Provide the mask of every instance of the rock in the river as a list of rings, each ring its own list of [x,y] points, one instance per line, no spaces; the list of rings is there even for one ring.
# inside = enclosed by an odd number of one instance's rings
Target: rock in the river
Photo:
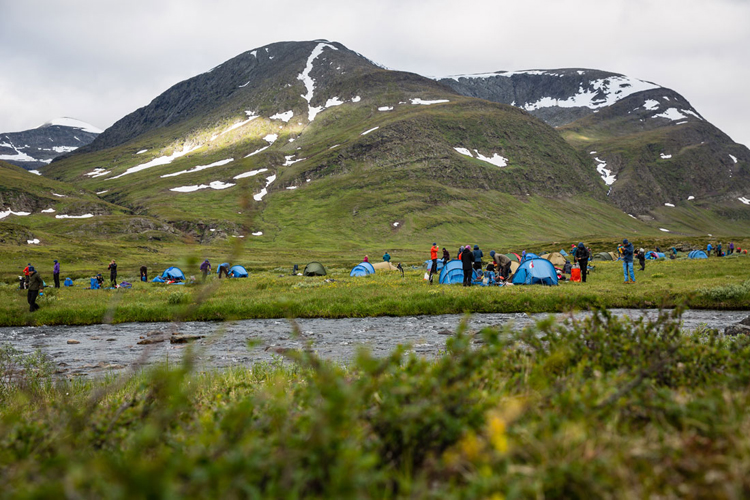
[[[177,335],[173,334],[170,338],[170,342],[173,344],[179,344],[191,342],[205,337],[201,335]]]
[[[163,342],[167,339],[162,337],[160,338],[154,338],[144,339],[137,342],[137,344],[141,345],[145,345],[158,343]]]
[[[724,331],[724,335],[734,336],[743,334],[746,335],[750,335],[750,316],[737,323],[732,325],[727,326]]]
[[[72,339],[68,339],[70,340],[67,340],[67,344],[80,344],[80,341]]]
[[[447,329],[443,329],[436,332],[440,335],[445,335],[449,336],[454,334],[453,333],[451,330]]]

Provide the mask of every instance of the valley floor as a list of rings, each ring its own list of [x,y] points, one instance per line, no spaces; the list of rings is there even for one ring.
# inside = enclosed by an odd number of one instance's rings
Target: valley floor
[[[647,308],[672,307],[682,304],[690,308],[750,310],[750,256],[735,256],[703,260],[678,259],[647,262],[645,271],[636,271],[637,283],[624,285],[621,262],[595,262],[587,283],[562,282],[556,287],[532,286],[476,287],[430,284],[423,280],[424,269],[409,267],[403,279],[398,272],[382,273],[360,278],[349,277],[349,268],[329,267],[327,277],[294,276],[277,269],[255,272],[245,279],[218,280],[212,275],[206,284],[177,286],[138,282],[136,276],[120,275],[119,279],[133,282],[133,289],[89,290],[88,278],[77,280],[74,287],[58,289],[47,288],[38,302],[42,308],[35,313],[29,313],[25,293],[15,285],[0,286],[0,326],[37,325],[81,325],[103,323],[183,321],[219,321],[260,318],[330,318],[380,316],[399,316],[471,313],[550,312],[599,308]],[[43,275],[50,285],[52,277]]]

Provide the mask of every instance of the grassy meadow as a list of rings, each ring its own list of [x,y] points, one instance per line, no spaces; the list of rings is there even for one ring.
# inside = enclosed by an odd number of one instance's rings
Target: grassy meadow
[[[407,266],[404,278],[397,272],[382,272],[366,277],[349,277],[350,264],[343,268],[343,263],[327,267],[328,275],[323,277],[291,276],[291,269],[278,267],[255,271],[248,265],[251,275],[245,279],[217,279],[214,273],[204,286],[197,271],[197,259],[183,267],[189,279],[193,274],[199,282],[183,286],[143,283],[131,272],[120,272],[119,281],[127,280],[133,283],[133,289],[90,290],[88,277],[77,280],[73,288],[47,289],[39,301],[41,309],[33,314],[27,313],[26,294],[14,285],[0,286],[0,326],[33,325],[91,324],[109,322],[197,320],[218,321],[255,318],[400,316],[430,314],[512,312],[561,312],[576,309],[673,307],[680,303],[692,308],[746,309],[750,303],[750,257],[744,255],[703,260],[686,259],[647,261],[645,272],[636,271],[637,284],[623,285],[622,263],[616,262],[595,262],[587,283],[562,282],[558,287],[528,286],[480,287],[465,288],[459,285],[431,285],[423,280],[424,268]],[[49,286],[52,276],[42,272]],[[108,275],[104,271],[105,285],[109,284]],[[222,260],[214,260],[214,267]]]

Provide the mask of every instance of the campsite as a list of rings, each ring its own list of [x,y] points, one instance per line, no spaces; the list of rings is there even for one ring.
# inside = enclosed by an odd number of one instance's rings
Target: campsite
[[[187,281],[197,277],[196,283],[179,286],[138,281],[136,275],[120,274],[134,286],[127,290],[87,290],[86,270],[80,272],[74,286],[48,292],[40,302],[43,308],[32,315],[18,313],[25,310],[25,297],[16,285],[0,286],[0,326],[25,325],[96,324],[106,320],[116,323],[138,321],[215,321],[252,318],[319,317],[327,318],[492,312],[562,312],[573,309],[674,307],[679,304],[706,309],[745,309],[750,291],[747,272],[750,256],[737,256],[721,258],[690,259],[687,254],[678,259],[649,261],[644,272],[637,272],[637,287],[622,287],[622,265],[619,261],[595,260],[586,284],[563,281],[557,286],[470,287],[431,285],[424,281],[425,268],[421,261],[413,258],[405,267],[404,277],[391,265],[376,270],[374,265],[341,258],[333,259],[317,258],[307,263],[300,262],[298,275],[292,273],[292,266],[279,267],[276,262],[257,262],[247,259],[233,258],[249,275],[244,279],[220,279],[215,272],[203,288],[197,268],[200,258],[185,259],[179,266],[160,265],[159,280],[170,267],[196,270],[183,272]],[[442,273],[447,278],[461,269]]]

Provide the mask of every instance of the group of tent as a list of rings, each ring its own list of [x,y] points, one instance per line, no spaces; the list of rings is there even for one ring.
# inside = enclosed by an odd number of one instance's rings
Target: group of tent
[[[545,258],[534,256],[530,258],[528,253],[522,262],[511,261],[512,278],[511,283],[515,285],[530,285],[535,284],[550,285],[558,285],[558,279],[557,271],[551,261]],[[464,280],[463,263],[459,260],[455,259],[450,261],[441,268],[438,280],[440,284],[462,284]],[[473,271],[472,281],[480,280],[484,272],[478,269]]]
[[[180,268],[172,266],[168,268],[162,273],[154,278],[152,282],[156,283],[179,284],[184,284],[185,280],[186,280],[185,275]],[[228,263],[222,263],[217,270],[217,274],[219,273],[221,268],[224,267],[227,269],[227,277],[232,278],[248,278],[248,271],[242,265],[236,265],[232,266]]]

